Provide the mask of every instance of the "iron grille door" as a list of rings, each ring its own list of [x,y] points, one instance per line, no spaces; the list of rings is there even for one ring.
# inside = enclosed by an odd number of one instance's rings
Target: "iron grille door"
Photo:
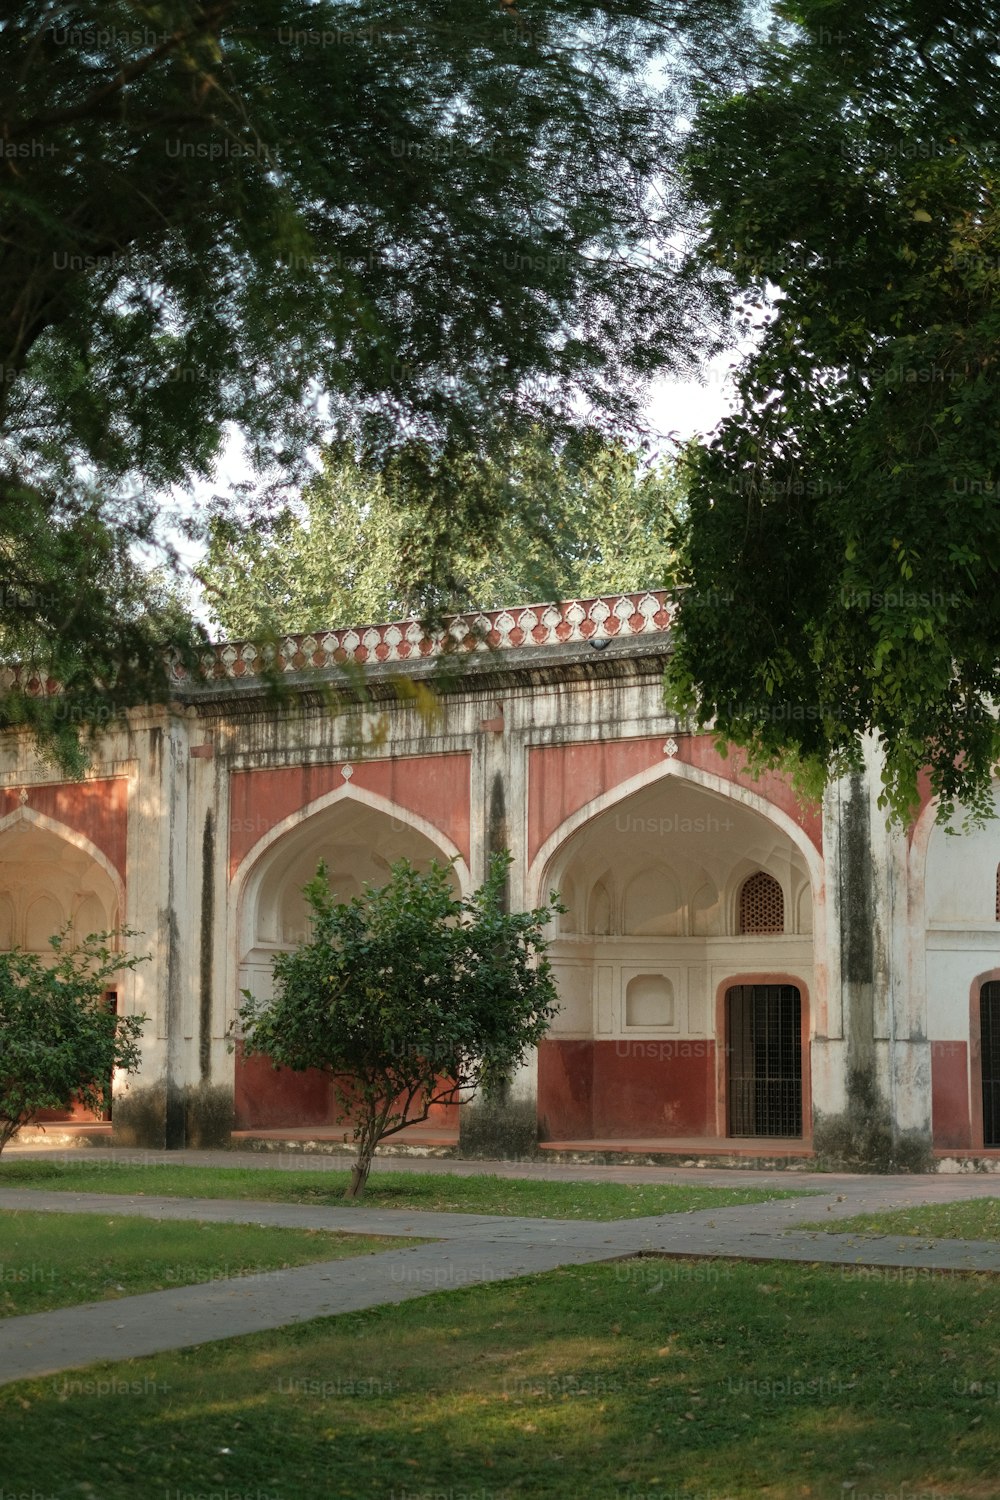
[[[985,1147],[1000,1146],[1000,982],[993,981],[982,984],[980,994],[980,1017],[983,1105],[983,1143]]]
[[[736,986],[727,991],[728,1127],[729,1136],[800,1137],[802,1133],[801,1002],[799,990],[791,985]]]

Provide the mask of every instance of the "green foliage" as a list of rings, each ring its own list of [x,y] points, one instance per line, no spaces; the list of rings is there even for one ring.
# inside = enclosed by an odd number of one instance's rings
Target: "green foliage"
[[[107,945],[117,938],[136,935],[124,929],[90,936],[75,948],[66,947],[65,933],[50,939],[55,955],[54,963],[16,949],[0,953],[0,1150],[43,1109],[67,1109],[76,1099],[87,1108],[102,1110],[109,1102],[112,1071],[136,1072],[140,1062],[139,1040],[146,1016],[116,1016],[103,998],[110,983],[126,969],[133,969],[144,959],[119,953]]]
[[[146,591],[135,550],[164,544],[162,494],[213,475],[228,430],[246,439],[258,517],[288,482],[301,483],[317,443],[350,436],[381,455],[404,443],[435,457],[450,448],[485,455],[503,435],[539,420],[565,430],[586,410],[612,425],[635,416],[649,374],[691,366],[714,292],[658,254],[683,216],[670,166],[696,70],[735,71],[742,52],[741,0],[549,0],[517,6],[466,0],[263,0],[253,6],[173,0],[137,7],[127,0],[58,5],[15,0],[0,23],[0,651],[29,659],[42,691],[0,696],[0,724],[30,721],[65,755],[76,724],[169,692],[164,646],[196,659],[197,631]],[[437,485],[434,518],[449,538],[490,528],[470,491]],[[45,703],[46,677],[67,687],[59,705]]]
[[[473,455],[438,462],[416,477],[400,455],[385,468],[364,464],[346,444],[326,451],[322,475],[306,487],[300,505],[283,509],[267,527],[218,518],[213,525],[207,560],[200,571],[215,619],[230,638],[320,629],[461,608],[490,609],[513,603],[628,591],[664,584],[672,563],[667,531],[681,491],[674,467],[589,432],[555,450],[538,432],[480,463]],[[479,506],[497,517],[491,535],[450,539],[427,528],[438,484],[480,492]],[[437,554],[437,583],[429,583]]]
[[[708,97],[687,149],[686,174],[707,215],[701,262],[715,266],[740,297],[739,326],[757,328],[760,341],[738,371],[739,407],[708,444],[689,453],[690,499],[678,525],[679,581],[688,586],[675,636],[672,700],[770,764],[791,750],[811,783],[858,764],[863,735],[880,735],[886,756],[883,803],[904,818],[918,800],[918,779],[925,766],[947,817],[959,799],[977,816],[990,811],[990,779],[1000,748],[993,703],[1000,697],[1000,504],[1000,395],[995,354],[1000,327],[1000,220],[995,203],[1000,117],[988,42],[998,19],[995,5],[801,0],[763,46],[758,84],[736,96],[723,87]]]
[[[278,1065],[329,1070],[344,1118],[354,1114],[358,1156],[349,1197],[363,1191],[377,1141],[428,1115],[433,1102],[457,1101],[506,1078],[530,1047],[542,1037],[558,1007],[542,930],[554,912],[562,910],[553,894],[551,906],[517,914],[504,910],[509,854],[493,856],[486,883],[465,900],[455,896],[450,868],[434,862],[421,874],[406,859],[393,864],[389,881],[345,903],[336,902],[323,865],[304,891],[311,910],[312,939],[273,960],[276,1000],[261,1003],[248,990],[239,1014],[248,1053],[265,1053]]]

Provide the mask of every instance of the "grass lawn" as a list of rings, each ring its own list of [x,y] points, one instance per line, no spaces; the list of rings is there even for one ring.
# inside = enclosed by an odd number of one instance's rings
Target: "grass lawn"
[[[477,1287],[141,1361],[101,1366],[0,1389],[0,1425],[5,1491],[57,1496],[244,1495],[292,1500],[420,1500],[505,1500],[521,1495],[556,1500],[803,1500],[978,1500],[1000,1494],[1000,1312],[995,1281],[985,1277],[874,1281],[849,1269],[644,1259]]]
[[[265,1272],[279,1268],[374,1253],[415,1241],[267,1227],[116,1218],[95,1214],[62,1214],[8,1211],[0,1218],[0,1317],[44,1311],[73,1304]]]
[[[465,1177],[383,1171],[375,1167],[361,1206],[571,1219],[609,1220],[754,1203],[807,1195],[797,1190],[539,1181],[479,1175]],[[190,1167],[177,1164],[134,1166],[88,1158],[87,1162],[0,1161],[0,1187],[26,1187],[125,1194],[266,1201],[352,1207],[343,1197],[350,1175],[344,1171]]]
[[[845,1220],[817,1223],[808,1226],[836,1233],[860,1233],[982,1240],[1000,1240],[1000,1196],[953,1203],[927,1205],[855,1216]]]

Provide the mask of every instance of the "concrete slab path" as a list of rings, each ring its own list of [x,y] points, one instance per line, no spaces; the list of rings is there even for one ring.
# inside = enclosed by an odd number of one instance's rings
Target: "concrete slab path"
[[[795,1227],[881,1209],[996,1195],[996,1180],[977,1176],[867,1177],[732,1171],[422,1160],[413,1169],[567,1180],[647,1181],[808,1188],[820,1196],[604,1222],[202,1199],[0,1188],[0,1211],[32,1210],[242,1223],[431,1239],[431,1244],[18,1317],[0,1321],[0,1385],[101,1361],[133,1358],[453,1289],[574,1265],[646,1255],[724,1260],[789,1261],[836,1265],[855,1276],[863,1267],[898,1276],[1000,1272],[1000,1243],[836,1234]],[[275,1158],[228,1152],[140,1153],[144,1163],[274,1166]],[[101,1153],[102,1157],[135,1160],[136,1153]],[[54,1155],[25,1147],[15,1157]],[[336,1159],[326,1158],[316,1170],[337,1170]],[[74,1166],[81,1164],[79,1152],[64,1153]]]

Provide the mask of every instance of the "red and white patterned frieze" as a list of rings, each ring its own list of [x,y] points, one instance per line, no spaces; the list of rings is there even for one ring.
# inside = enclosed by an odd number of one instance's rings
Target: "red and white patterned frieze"
[[[402,663],[451,651],[521,650],[609,638],[646,635],[668,630],[672,610],[665,591],[647,591],[560,602],[556,605],[536,605],[455,616],[439,631],[427,632],[417,619],[289,636],[280,642],[271,658],[278,670],[286,672],[328,668],[350,662],[360,665],[385,662]],[[229,642],[216,645],[204,660],[209,677],[241,678],[259,676],[270,660],[254,643]],[[173,671],[179,681],[188,675],[179,663]]]

